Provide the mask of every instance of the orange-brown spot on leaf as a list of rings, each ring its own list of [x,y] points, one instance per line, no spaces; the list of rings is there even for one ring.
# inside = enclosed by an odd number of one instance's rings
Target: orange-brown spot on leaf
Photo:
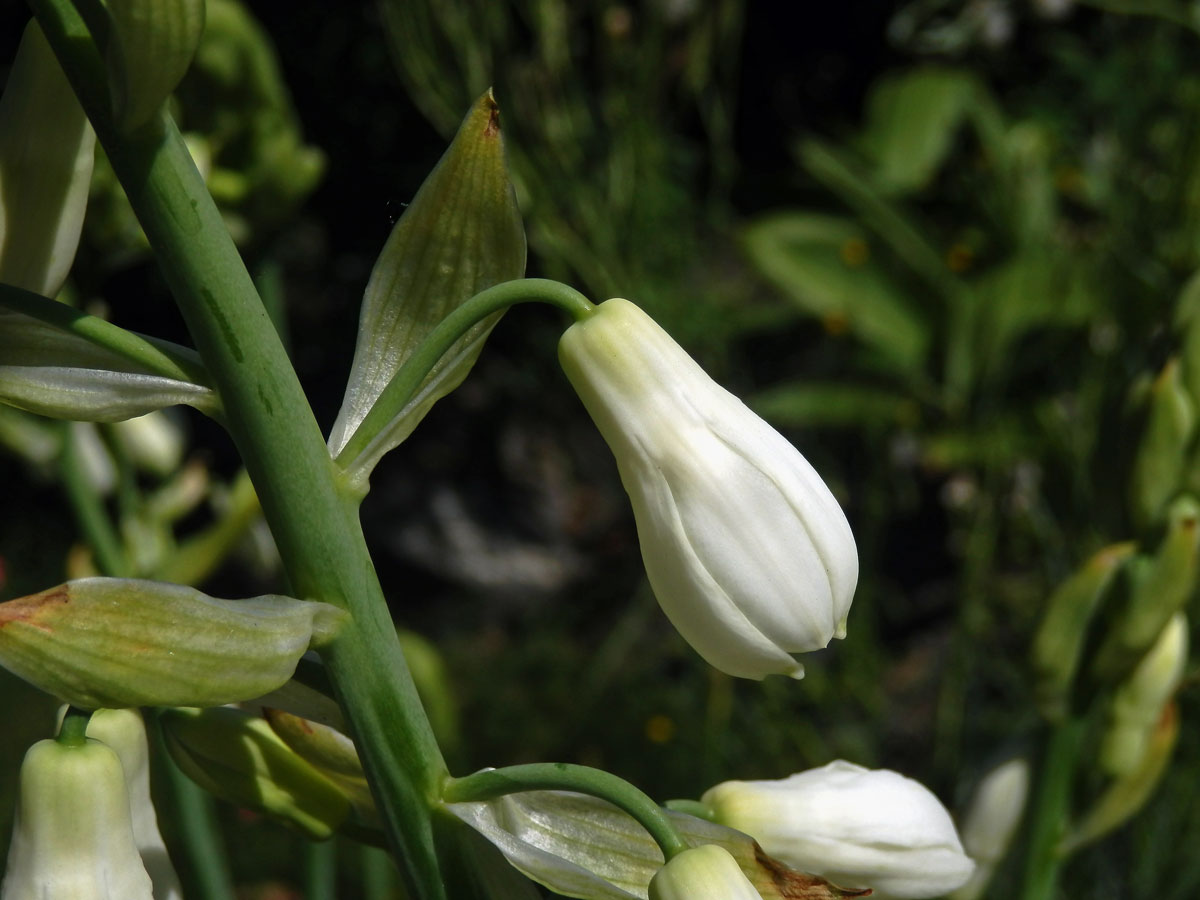
[[[0,603],[0,629],[13,622],[21,622],[48,631],[53,629],[39,621],[56,608],[67,605],[70,601],[70,593],[68,585],[61,585],[42,592]]]

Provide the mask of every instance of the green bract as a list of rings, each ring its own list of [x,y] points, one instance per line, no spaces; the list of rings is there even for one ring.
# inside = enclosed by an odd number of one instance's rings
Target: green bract
[[[83,221],[94,157],[95,135],[37,23],[32,21],[26,28],[0,104],[0,282],[20,287],[52,298],[61,288],[73,261]]]
[[[313,839],[327,839],[348,816],[351,808],[349,799],[337,786],[288,747],[263,719],[233,708],[221,707],[209,709],[176,709],[163,712],[160,718],[166,743],[173,759],[190,778],[219,797],[243,807],[256,810],[294,826]]]
[[[119,127],[126,130],[140,126],[154,115],[184,75],[196,51],[205,23],[205,0],[109,0],[107,6],[112,22],[107,51],[107,61],[114,116]]]
[[[489,286],[520,277],[524,273],[526,249],[524,231],[506,167],[497,105],[490,91],[476,102],[452,143],[395,226],[375,266],[364,296],[355,354],[344,400],[329,440],[330,451],[337,456],[393,376],[440,321],[459,304]],[[473,328],[442,358],[407,405],[356,459],[341,460],[365,477],[383,454],[403,441],[437,400],[458,386],[473,365],[499,315],[494,314]]]
[[[331,605],[271,595],[237,601],[215,599],[188,587],[134,579],[85,578],[0,605],[0,664],[38,687],[78,707],[91,709],[139,706],[215,706],[255,697],[279,687],[290,678],[301,655],[313,644],[322,644],[334,635],[345,614]]]

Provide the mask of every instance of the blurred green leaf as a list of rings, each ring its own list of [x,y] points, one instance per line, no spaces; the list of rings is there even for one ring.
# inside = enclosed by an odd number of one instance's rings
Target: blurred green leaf
[[[865,127],[861,139],[861,150],[877,164],[876,175],[880,187],[887,193],[900,195],[912,193],[926,187],[953,148],[954,139],[969,113],[978,88],[977,78],[970,71],[936,66],[927,66],[908,70],[883,79],[874,86],[868,99]]]
[[[749,255],[762,272],[807,314],[823,319],[830,331],[846,330],[882,352],[903,371],[922,367],[929,343],[928,329],[912,303],[892,282],[871,257],[870,247],[861,229],[851,220],[803,212],[781,214],[759,220],[746,229],[744,239]]]
[[[781,384],[751,396],[748,400],[750,406],[767,420],[783,426],[810,426],[861,427],[873,424],[914,424],[919,414],[919,407],[908,395],[891,389],[849,384],[819,384],[796,382]]]

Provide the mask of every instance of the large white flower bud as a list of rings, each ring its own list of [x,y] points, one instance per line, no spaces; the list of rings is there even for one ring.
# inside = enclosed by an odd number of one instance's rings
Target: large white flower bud
[[[761,897],[729,852],[720,846],[708,844],[686,850],[674,857],[656,873],[649,885],[649,900],[761,900]]]
[[[842,888],[872,888],[879,895],[901,898],[925,898],[941,896],[965,883],[975,866],[966,855],[948,812],[931,792],[921,784],[890,770],[871,770],[839,759],[819,769],[808,770],[777,781],[724,782],[705,793],[701,801],[713,809],[715,821],[753,836],[768,854],[799,870],[823,877]]]
[[[787,440],[711,379],[652,319],[627,300],[613,299],[601,304],[592,316],[569,327],[560,341],[559,354],[564,370],[615,455],[622,481],[631,498],[648,579],[664,612],[691,646],[712,665],[732,675],[759,679],[777,673],[801,677],[804,669],[790,654],[825,647],[832,637],[842,637],[859,572],[855,542],[842,510],[816,472]]]

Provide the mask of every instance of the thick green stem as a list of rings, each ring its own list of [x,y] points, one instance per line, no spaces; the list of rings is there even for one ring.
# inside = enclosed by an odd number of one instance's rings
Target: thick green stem
[[[1022,900],[1054,900],[1057,893],[1058,879],[1063,859],[1059,848],[1067,826],[1072,785],[1076,769],[1085,722],[1075,717],[1056,725],[1050,735],[1042,762],[1034,796],[1035,800],[1031,813]]]
[[[510,794],[533,790],[564,790],[580,792],[607,800],[630,815],[642,825],[661,848],[667,861],[689,847],[662,808],[642,791],[615,775],[595,768],[561,763],[537,763],[484,771],[448,781],[442,794],[446,803],[484,801]]]
[[[103,64],[79,16],[67,0],[29,0],[90,119],[141,224],[226,410],[228,427],[256,487],[293,588],[298,595],[347,607],[353,620],[323,654],[362,756],[393,846],[415,900],[446,900],[429,819],[447,770],[405,662],[357,518],[357,498],[348,495],[286,353],[217,210],[173,122],[166,114],[134,134],[118,134],[112,123]]]
[[[370,450],[371,443],[407,405],[431,370],[453,345],[475,325],[494,313],[520,303],[539,302],[554,305],[570,313],[577,322],[595,313],[596,307],[575,289],[556,281],[545,279],[516,279],[487,288],[464,302],[438,324],[392,378],[337,456],[337,463],[348,469],[353,468],[355,461]]]

